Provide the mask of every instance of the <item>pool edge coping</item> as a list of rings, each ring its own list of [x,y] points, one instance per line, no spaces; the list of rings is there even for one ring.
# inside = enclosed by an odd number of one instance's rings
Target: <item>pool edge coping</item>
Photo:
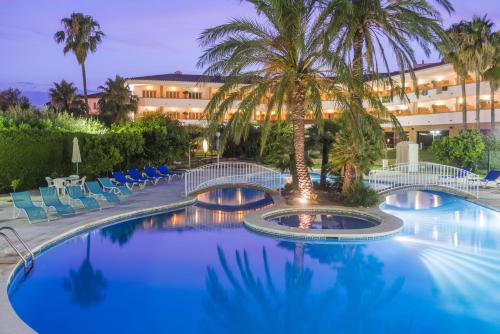
[[[100,226],[116,223],[129,219],[137,218],[148,214],[161,212],[184,207],[192,205],[196,203],[196,197],[190,197],[186,200],[158,206],[130,211],[91,221],[87,223],[71,229],[67,231],[56,235],[48,240],[33,248],[32,251],[35,256],[40,254],[46,250],[64,241],[77,235]],[[0,334],[5,330],[11,330],[12,333],[21,334],[38,333],[21,319],[11,304],[8,294],[8,289],[15,276],[24,263],[20,260],[7,269],[7,274],[0,276],[0,285],[1,289],[0,296],[0,308],[3,312],[0,312]]]
[[[386,237],[396,234],[402,230],[404,226],[404,222],[399,218],[384,212],[377,207],[367,208],[359,208],[331,205],[291,206],[280,205],[268,209],[245,215],[243,221],[245,227],[258,232],[270,235],[291,238],[298,238],[306,240],[316,239],[317,240],[335,240],[342,241],[357,240],[359,241]],[[373,227],[362,229],[336,230],[305,230],[293,227],[286,227],[268,222],[266,219],[276,215],[284,215],[305,211],[315,212],[320,211],[327,211],[362,216],[376,220],[381,223]]]

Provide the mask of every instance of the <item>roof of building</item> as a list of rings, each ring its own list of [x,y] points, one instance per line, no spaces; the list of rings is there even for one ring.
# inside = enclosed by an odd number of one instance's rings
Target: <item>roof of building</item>
[[[101,92],[97,92],[97,93],[88,94],[87,97],[88,98],[99,98],[102,93]]]
[[[195,82],[203,81],[217,83],[224,83],[224,77],[220,76],[215,76],[207,77],[203,75],[195,74],[169,73],[171,74],[165,74],[144,76],[134,77],[127,78],[127,80],[143,80],[148,81],[146,80],[162,81]]]
[[[134,77],[127,78],[127,80],[148,81],[161,81],[184,82],[198,82],[223,83],[226,77],[220,76],[206,76],[199,74],[184,74],[180,72],[174,72],[176,73],[154,75]],[[423,63],[414,65],[413,71],[417,71],[439,66],[446,64],[442,61],[438,62],[425,64]],[[389,73],[390,76],[398,75],[402,72],[398,71],[394,71]],[[380,76],[387,76],[387,73],[381,73]],[[409,73],[409,70],[406,70],[405,73]]]

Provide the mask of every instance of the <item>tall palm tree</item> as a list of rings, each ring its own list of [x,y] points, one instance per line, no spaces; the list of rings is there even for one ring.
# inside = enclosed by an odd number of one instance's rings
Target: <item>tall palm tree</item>
[[[378,0],[322,0],[321,4],[329,14],[327,29],[328,43],[330,48],[344,59],[350,63],[355,82],[364,82],[368,80],[389,85],[390,89],[394,90],[395,83],[390,77],[379,75],[380,70],[379,61],[386,72],[390,72],[389,64],[386,55],[389,51],[394,55],[401,73],[401,86],[405,88],[405,72],[409,71],[416,87],[416,80],[412,69],[416,61],[411,41],[415,41],[419,44],[426,54],[430,54],[430,47],[448,43],[448,38],[441,26],[441,14],[428,0],[410,0],[400,1]],[[372,118],[360,109],[349,107],[347,111],[346,125],[349,129],[351,144],[362,147],[366,145],[365,141],[367,137],[383,143],[384,138],[378,117]],[[348,159],[341,169],[344,182],[343,189],[344,194],[348,188],[362,176],[358,174],[362,169],[358,161]],[[453,11],[453,7],[448,0],[435,0],[436,4],[442,7],[449,12]],[[357,105],[361,105],[362,95],[356,88],[363,86],[356,85],[352,95]],[[393,116],[391,119],[395,124],[397,130],[401,127]],[[404,98],[404,89],[399,89],[401,97]]]
[[[466,79],[468,75],[468,68],[467,63],[464,58],[464,52],[463,52],[465,36],[467,33],[467,24],[464,20],[459,23],[453,24],[447,31],[450,41],[449,47],[443,46],[441,48],[441,52],[445,61],[452,64],[454,69],[457,74],[461,84],[462,104],[462,108],[463,130],[468,130],[467,119],[466,84]]]
[[[484,79],[488,81],[490,86],[490,102],[491,124],[491,129],[494,135],[496,131],[495,106],[495,93],[500,87],[500,32],[495,32],[492,36],[492,42],[495,49],[494,56],[492,60],[491,66],[485,72],[483,75]]]
[[[495,49],[492,42],[492,28],[494,23],[485,16],[483,17],[474,16],[472,21],[467,23],[467,31],[464,42],[464,56],[470,70],[475,73],[476,91],[476,126],[477,130],[480,130],[480,112],[481,108],[480,103],[480,92],[481,76],[489,67],[495,55]]]
[[[313,111],[318,121],[322,116],[321,94],[335,98],[337,104],[346,105],[349,98],[346,87],[352,86],[347,69],[334,52],[324,47],[324,16],[316,6],[317,0],[245,0],[253,5],[259,16],[259,20],[236,18],[225,24],[203,31],[199,39],[202,46],[206,48],[198,63],[200,67],[206,67],[204,74],[208,76],[226,76],[225,82],[209,102],[205,112],[213,128],[223,121],[224,117],[232,108],[236,109],[228,128],[236,143],[246,136],[252,115],[265,102],[266,123],[263,128],[268,130],[271,113],[276,114],[278,119],[284,118],[285,108],[293,126],[293,144],[295,168],[298,190],[302,199],[314,198],[312,185],[306,164],[305,151],[305,116],[307,111]]]
[[[54,36],[56,43],[64,43],[63,53],[65,54],[71,51],[76,56],[78,64],[80,64],[82,72],[85,103],[88,107],[87,88],[85,62],[89,52],[95,52],[99,43],[101,43],[104,33],[100,30],[100,26],[98,22],[94,20],[91,16],[80,13],[72,13],[69,18],[63,18],[61,22],[63,30],[56,32]]]
[[[130,115],[136,112],[138,107],[138,99],[131,91],[126,81],[123,77],[116,75],[114,80],[110,79],[107,80],[104,86],[100,86],[101,93],[99,101],[99,107],[102,119],[109,124],[113,123],[121,125],[125,124],[130,119]]]
[[[80,95],[77,94],[77,88],[73,84],[63,80],[59,83],[54,82],[54,87],[49,89],[49,95],[51,100],[50,103],[52,107],[59,111],[64,111],[75,114],[80,114],[85,112],[85,105]]]

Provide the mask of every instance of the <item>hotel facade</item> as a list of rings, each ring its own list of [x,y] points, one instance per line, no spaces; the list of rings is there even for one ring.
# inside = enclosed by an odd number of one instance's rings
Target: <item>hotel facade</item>
[[[451,64],[436,63],[419,65],[414,70],[417,80],[418,92],[416,92],[409,73],[405,75],[406,88],[405,86],[406,97],[402,99],[382,87],[373,87],[376,93],[390,112],[396,115],[411,141],[420,143],[424,146],[429,146],[436,137],[457,134],[462,128],[462,96],[460,82]],[[203,112],[208,102],[223,83],[223,78],[216,77],[206,82],[200,83],[201,75],[189,75],[177,73],[128,78],[127,81],[132,91],[139,99],[138,118],[150,112],[160,111],[185,124],[193,124],[204,125]],[[487,132],[490,128],[491,111],[490,98],[491,90],[488,82],[484,81],[480,84],[481,110],[480,114],[481,130]],[[467,118],[468,127],[472,129],[476,127],[476,114],[475,107],[476,85],[471,76],[466,79],[466,90]],[[333,101],[323,101],[324,119],[333,119],[339,115],[339,111],[335,110]],[[254,113],[253,120],[257,122],[264,120],[266,105],[262,104]],[[394,145],[395,138],[391,128],[388,124],[383,126],[386,131],[387,141],[390,146]],[[495,97],[495,111],[496,127],[500,129],[500,103]],[[97,105],[98,95],[88,100],[92,110]],[[401,77],[399,73],[394,73],[392,79],[400,85]],[[313,121],[312,113],[307,113],[308,121]],[[272,114],[271,119],[276,121],[276,115]],[[232,116],[229,112],[228,119]]]

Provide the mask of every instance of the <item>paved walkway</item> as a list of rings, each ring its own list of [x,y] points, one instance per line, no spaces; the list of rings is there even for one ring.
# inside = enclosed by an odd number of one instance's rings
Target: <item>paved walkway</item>
[[[184,182],[176,180],[169,183],[161,183],[155,186],[149,186],[143,190],[135,192],[130,198],[122,200],[119,204],[104,208],[100,211],[86,212],[79,212],[74,216],[63,218],[57,218],[51,214],[51,221],[30,224],[23,218],[12,220],[12,205],[6,198],[2,198],[0,205],[0,227],[10,226],[16,229],[29,246],[36,252],[40,251],[39,245],[50,243],[76,232],[103,223],[111,217],[118,216],[123,219],[151,210],[163,211],[176,206],[172,204],[181,203],[191,204],[195,199],[184,197]],[[2,238],[0,241],[0,334],[15,334],[34,333],[16,315],[9,303],[6,288],[11,273],[19,259]]]

